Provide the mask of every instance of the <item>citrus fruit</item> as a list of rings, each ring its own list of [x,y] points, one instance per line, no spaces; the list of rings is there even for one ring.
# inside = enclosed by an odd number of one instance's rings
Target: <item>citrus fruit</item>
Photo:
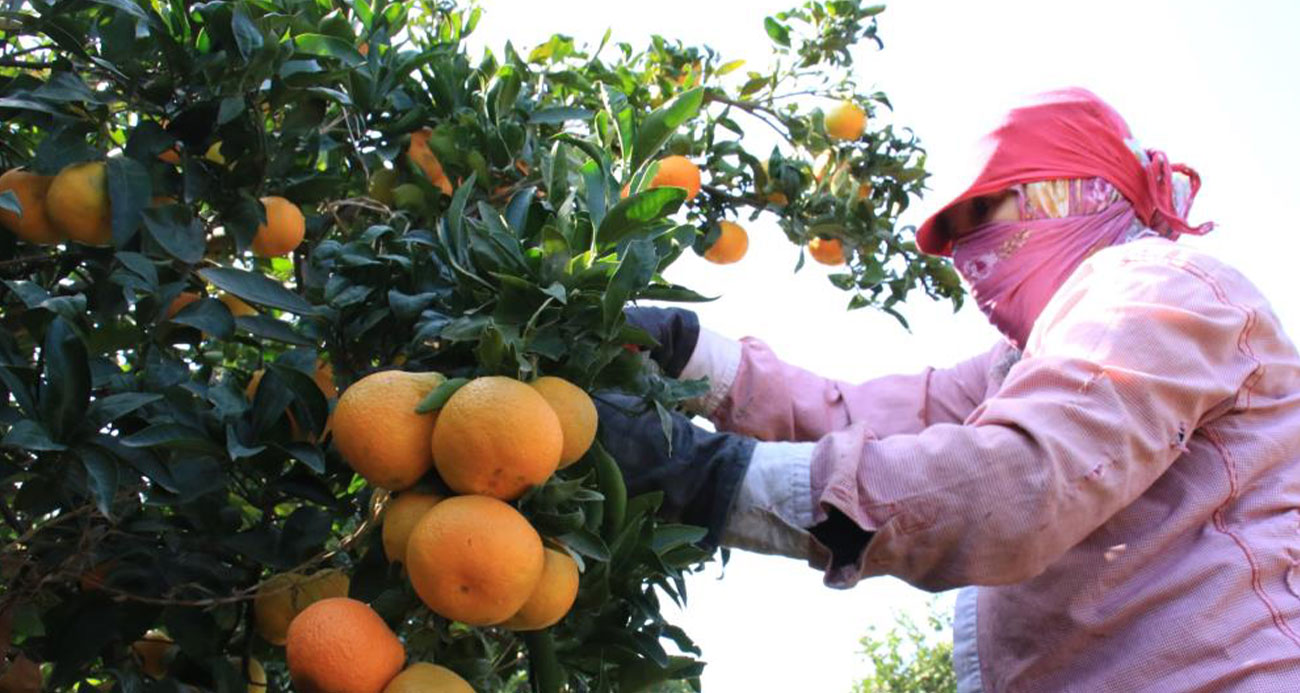
[[[856,140],[860,138],[865,130],[867,118],[865,112],[856,104],[850,101],[844,101],[831,111],[825,118],[826,131],[832,138],[840,140]]]
[[[815,237],[808,243],[809,254],[818,262],[825,265],[839,265],[844,263],[843,246],[839,239]]]
[[[450,196],[453,192],[453,188],[440,162],[429,146],[429,141],[433,134],[433,129],[426,127],[412,133],[407,153],[412,162],[416,164],[434,186],[439,188],[444,194]]]
[[[568,554],[549,548],[545,548],[545,559],[541,577],[529,598],[517,613],[502,624],[504,628],[520,631],[537,630],[551,626],[559,621],[568,613],[576,598],[579,586],[579,571],[576,563]]]
[[[680,187],[687,190],[687,201],[692,200],[697,196],[701,186],[701,176],[700,169],[687,158],[680,155],[672,155],[659,160],[658,169],[648,188],[669,187]],[[628,195],[625,187],[623,196]]]
[[[180,164],[181,160],[179,145],[173,145],[172,147],[158,154],[157,159],[167,164],[176,165]]]
[[[338,390],[333,380],[333,370],[330,364],[318,358],[313,373],[313,381],[327,400],[337,398]],[[264,375],[266,369],[258,369],[251,376],[245,390],[246,396],[250,403],[254,401],[260,382]],[[294,415],[290,409],[285,412],[289,419],[292,437],[296,439],[304,439],[304,434],[298,424]],[[332,415],[327,419],[326,428],[330,428]]]
[[[54,227],[71,240],[89,245],[110,245],[112,240],[110,205],[106,184],[106,166],[104,162],[84,162],[66,166],[51,182],[46,195],[45,203],[47,214]]]
[[[394,169],[386,168],[379,168],[371,174],[368,188],[369,196],[387,206],[392,206],[394,202],[394,189],[398,183],[398,174]]]
[[[305,576],[295,573],[282,573],[273,576],[262,583],[257,590],[254,600],[254,618],[256,631],[268,642],[275,645],[284,645],[289,625],[298,611],[294,608],[294,596],[298,585]]]
[[[788,199],[784,192],[776,191],[768,194],[765,199],[770,204],[774,206],[781,207],[788,204]]]
[[[411,183],[404,183],[395,187],[391,196],[393,206],[399,209],[418,213],[424,210],[426,201],[425,193],[418,185]]]
[[[250,316],[258,315],[258,310],[234,295],[223,292],[219,294],[218,299],[227,306],[233,317]]]
[[[298,206],[282,197],[268,196],[260,199],[266,210],[266,221],[259,225],[251,246],[254,254],[260,257],[270,257],[288,255],[301,244],[305,234],[305,220]]]
[[[347,598],[329,598],[312,604],[294,618],[287,635],[286,656],[289,672],[296,690],[305,693],[380,693],[402,668],[405,658],[405,652],[402,643],[382,619],[365,603]]]
[[[260,661],[253,657],[249,657],[247,666],[243,674],[243,679],[247,684],[247,693],[265,693],[268,689],[268,682],[265,670]],[[229,660],[231,664],[237,671],[240,670],[240,658],[232,656]]]
[[[596,409],[589,395],[580,388],[566,380],[551,376],[545,376],[530,383],[533,388],[541,394],[558,417],[562,433],[563,445],[558,467],[563,468],[575,462],[583,456],[590,447],[595,437],[598,422]]]
[[[435,414],[416,414],[415,409],[424,397],[445,379],[438,373],[421,373],[390,370],[370,374],[354,383],[343,392],[332,415],[333,441],[339,452],[352,468],[372,485],[392,491],[399,491],[410,487],[424,475],[433,464],[430,441],[435,434]]]
[[[53,226],[46,212],[46,197],[53,178],[49,176],[43,176],[21,169],[12,169],[0,176],[0,192],[12,191],[17,199],[22,209],[22,215],[6,210],[0,210],[0,224],[28,243],[41,244],[54,244],[62,240],[62,234]]]
[[[497,624],[517,613],[532,593],[541,575],[544,563],[544,552],[540,536],[521,514],[505,502],[487,496],[467,495],[445,499],[426,512],[411,532],[406,551],[407,573],[416,593],[431,610],[447,618],[478,626]]]
[[[40,693],[42,685],[42,677],[40,666],[25,655],[20,653],[9,665],[0,676],[0,693]]]
[[[346,574],[336,569],[324,569],[309,576],[298,573],[280,573],[264,581],[258,589],[254,599],[254,615],[257,632],[268,642],[278,645],[284,645],[289,625],[296,615],[316,601],[328,598],[345,597],[350,589],[350,580]]]
[[[413,491],[405,491],[390,501],[384,512],[382,530],[382,542],[385,554],[389,562],[405,562],[406,547],[412,530],[425,513],[443,499],[436,494]]]
[[[498,376],[476,378],[457,390],[440,410],[438,421],[432,432],[432,448],[434,462],[441,477],[453,491],[461,493],[486,495],[506,500],[518,498],[531,486],[541,484],[557,469],[564,445],[563,433],[556,413],[538,391],[517,380]]]
[[[399,674],[383,689],[383,693],[474,693],[473,688],[462,678],[450,669],[430,663],[420,662],[411,665]]]
[[[159,630],[150,630],[143,637],[132,644],[132,651],[140,667],[140,670],[152,678],[159,679],[165,676],[169,663],[169,658],[175,648],[174,641],[167,635]]]
[[[735,263],[744,257],[748,248],[748,236],[744,228],[732,222],[723,221],[719,224],[721,232],[714,244],[704,253],[704,258],[710,262],[723,265]]]
[[[171,319],[181,310],[188,305],[200,299],[201,295],[195,292],[185,291],[177,295],[169,304],[165,312],[166,319]]]

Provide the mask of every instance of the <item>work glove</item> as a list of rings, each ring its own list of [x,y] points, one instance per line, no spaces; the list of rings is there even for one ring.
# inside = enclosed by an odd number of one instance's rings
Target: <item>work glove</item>
[[[658,513],[667,520],[703,527],[708,533],[699,545],[710,551],[717,547],[751,460],[756,443],[755,439],[735,434],[710,432],[694,425],[683,414],[671,413],[671,445],[666,438],[656,408],[635,397],[606,393],[594,396],[600,423],[598,436],[602,444],[620,466],[630,496],[661,490],[665,497]],[[688,311],[678,311],[693,318]]]
[[[700,330],[698,317],[694,312],[679,308],[629,307],[623,310],[628,323],[649,333],[658,345],[650,350],[650,356],[669,377],[678,378],[692,356],[698,341]]]

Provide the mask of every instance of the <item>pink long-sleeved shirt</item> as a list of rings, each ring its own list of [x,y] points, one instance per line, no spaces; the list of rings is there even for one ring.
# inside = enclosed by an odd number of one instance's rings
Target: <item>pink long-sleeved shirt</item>
[[[810,441],[806,501],[815,522],[833,507],[876,535],[855,564],[827,572],[827,584],[847,587],[868,576],[891,574],[928,590],[978,584],[977,648],[981,683],[984,691],[1300,691],[1300,358],[1263,297],[1242,275],[1203,253],[1155,237],[1099,251],[1076,271],[1038,318],[1021,358],[1004,346],[952,368],[855,384],[831,381],[780,362],[760,341],[744,340],[735,363],[716,370],[722,386],[709,415],[719,427],[770,441]],[[826,553],[814,546],[810,553],[823,569]]]

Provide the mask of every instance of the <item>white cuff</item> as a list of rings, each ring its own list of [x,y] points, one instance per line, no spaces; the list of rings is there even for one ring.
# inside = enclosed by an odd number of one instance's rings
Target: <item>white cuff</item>
[[[722,537],[722,545],[755,552],[808,560],[811,552],[811,537],[807,529],[813,526],[813,505],[811,493],[811,461],[815,443],[793,443],[759,442],[756,447]]]
[[[741,344],[737,341],[730,339],[706,329],[701,328],[696,346],[688,362],[683,369],[678,379],[689,380],[708,378],[710,389],[706,395],[685,403],[687,408],[694,413],[710,418],[728,394],[735,379],[741,359]]]

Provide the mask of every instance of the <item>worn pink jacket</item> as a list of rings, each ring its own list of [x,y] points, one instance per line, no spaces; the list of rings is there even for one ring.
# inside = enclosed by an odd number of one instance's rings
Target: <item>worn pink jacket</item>
[[[1033,327],[1022,359],[1005,346],[949,369],[846,385],[782,363],[761,342],[745,340],[712,417],[719,427],[771,441],[818,441],[810,459],[811,514],[818,521],[833,506],[876,535],[855,565],[826,574],[828,585],[848,587],[865,577],[889,574],[931,591],[978,584],[978,661],[984,691],[1300,691],[1300,358],[1266,301],[1242,275],[1203,253],[1156,237],[1102,250],[1083,264],[1059,290]],[[810,550],[821,568],[826,553],[814,546]]]

